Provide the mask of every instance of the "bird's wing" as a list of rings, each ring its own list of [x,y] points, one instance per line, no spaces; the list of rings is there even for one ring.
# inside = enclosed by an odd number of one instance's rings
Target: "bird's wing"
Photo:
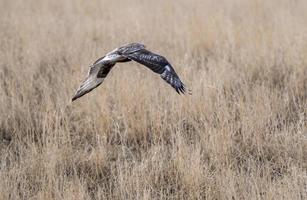
[[[115,64],[98,63],[100,64],[93,64],[90,68],[88,72],[88,74],[86,78],[80,86],[76,92],[72,100],[73,101],[77,99],[96,88],[97,87],[101,84],[107,75],[114,65]]]
[[[181,80],[180,79],[171,65],[164,57],[157,54],[151,52],[145,49],[140,49],[140,50],[132,52],[133,53],[123,53],[122,55],[132,60],[144,65],[153,71],[159,74],[160,74],[161,78],[165,80],[168,83],[180,94],[181,91],[181,93],[185,93],[185,87]]]
[[[106,57],[104,56],[102,57],[101,57],[94,62],[93,65],[94,65],[101,61]]]

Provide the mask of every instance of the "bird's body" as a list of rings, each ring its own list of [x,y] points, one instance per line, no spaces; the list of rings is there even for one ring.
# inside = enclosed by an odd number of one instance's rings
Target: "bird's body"
[[[153,53],[145,49],[145,47],[143,44],[135,43],[131,43],[115,49],[104,56],[100,58],[91,65],[86,79],[81,85],[72,99],[73,101],[89,92],[100,85],[113,67],[117,62],[124,62],[135,61],[147,67],[153,71],[157,73],[179,93],[184,93],[185,89],[184,85],[179,78],[175,71],[166,59],[162,56]]]

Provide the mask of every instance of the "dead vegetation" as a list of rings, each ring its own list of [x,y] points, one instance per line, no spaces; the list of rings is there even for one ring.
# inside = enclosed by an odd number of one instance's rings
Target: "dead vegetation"
[[[143,1],[53,1],[49,0],[37,1],[2,1],[0,3],[0,189],[0,199],[306,199],[307,156],[306,129],[307,86],[307,1],[273,0],[245,1],[241,0]],[[70,100],[92,61],[117,46],[134,41],[145,43],[149,48],[166,56],[176,69],[181,78],[194,91],[192,96],[179,96],[155,74],[135,63],[117,65],[99,88],[72,104]]]

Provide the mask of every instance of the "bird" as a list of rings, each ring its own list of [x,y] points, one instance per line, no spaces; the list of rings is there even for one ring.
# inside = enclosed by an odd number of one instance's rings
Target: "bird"
[[[184,83],[180,79],[174,69],[165,57],[152,52],[146,49],[145,45],[138,43],[130,43],[115,49],[104,56],[95,61],[89,68],[87,76],[79,87],[76,92],[72,98],[72,102],[95,89],[102,83],[116,63],[122,63],[127,62],[134,61],[145,66],[154,72],[160,75],[160,77],[164,80],[174,88],[178,94],[182,93],[183,95],[186,91]]]

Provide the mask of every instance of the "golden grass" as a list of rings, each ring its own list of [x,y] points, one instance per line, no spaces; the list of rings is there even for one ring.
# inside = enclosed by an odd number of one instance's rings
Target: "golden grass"
[[[246,1],[242,0],[142,1],[84,1],[80,0],[52,1],[19,0],[9,1],[1,0],[0,5],[0,186],[0,199],[306,199],[307,175],[307,140],[306,136],[307,80],[307,4],[306,0],[262,0]],[[193,91],[193,95],[179,96],[155,74],[136,63],[118,64],[99,88],[72,104],[70,100],[86,73],[88,65],[105,53],[123,44],[136,41],[146,44],[149,49],[166,56],[173,65],[182,79]]]

